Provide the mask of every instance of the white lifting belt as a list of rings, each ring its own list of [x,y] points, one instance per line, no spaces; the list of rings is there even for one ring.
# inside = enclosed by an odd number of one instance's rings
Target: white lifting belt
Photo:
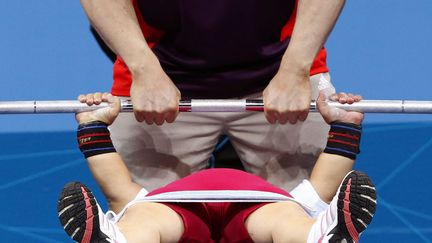
[[[292,198],[281,194],[271,192],[250,190],[194,190],[192,191],[181,191],[167,192],[155,195],[142,197],[136,199],[140,201],[159,202],[266,202],[289,201],[296,201]]]
[[[248,202],[252,203],[269,202],[276,202],[291,201],[296,203],[302,207],[307,212],[313,211],[311,208],[299,202],[293,198],[278,193],[252,190],[194,190],[190,191],[175,191],[162,193],[150,196],[146,196],[145,193],[139,193],[135,199],[130,202],[117,214],[111,212],[107,213],[113,222],[118,222],[128,208],[135,204],[143,202],[161,202],[184,203],[201,203],[205,202],[209,203],[214,202]]]

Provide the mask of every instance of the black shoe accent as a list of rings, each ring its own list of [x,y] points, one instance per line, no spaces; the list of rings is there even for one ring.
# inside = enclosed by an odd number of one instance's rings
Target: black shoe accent
[[[72,182],[65,185],[59,197],[57,208],[59,215],[59,219],[67,234],[74,240],[78,242],[83,242],[84,233],[87,226],[87,221],[93,219],[93,225],[90,243],[109,243],[108,238],[100,229],[99,226],[98,210],[96,201],[91,191],[84,185],[79,182]],[[88,196],[92,213],[88,215],[87,212],[87,208],[84,196],[83,189],[84,189]],[[67,208],[61,215],[59,214],[66,208]]]
[[[337,207],[338,209],[338,225],[329,233],[335,235],[328,241],[331,243],[353,243],[359,240],[355,236],[350,234],[345,220],[344,211],[344,199],[346,194],[346,190],[350,180],[349,207],[349,211],[351,214],[351,220],[356,230],[359,234],[364,231],[371,222],[376,209],[376,192],[375,187],[372,181],[365,173],[357,171],[352,171],[344,180],[339,190],[338,195]]]

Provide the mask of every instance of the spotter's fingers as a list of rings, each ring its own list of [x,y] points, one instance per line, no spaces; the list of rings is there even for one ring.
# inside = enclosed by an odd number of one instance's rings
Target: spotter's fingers
[[[167,123],[171,123],[175,121],[175,120],[178,115],[179,111],[178,109],[174,111],[172,111],[168,113],[167,114],[165,118],[165,120]]]
[[[265,116],[267,120],[270,124],[275,124],[278,119],[278,113],[276,111],[269,109],[264,108]]]

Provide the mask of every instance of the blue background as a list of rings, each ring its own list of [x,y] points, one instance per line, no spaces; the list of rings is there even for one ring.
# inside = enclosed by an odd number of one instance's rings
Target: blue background
[[[3,56],[0,67],[1,80],[0,85],[0,100],[67,99],[75,99],[78,94],[99,91],[109,91],[112,81],[111,63],[98,46],[89,30],[89,25],[86,17],[80,6],[78,1],[56,0],[17,0],[4,2],[0,11],[0,52]],[[397,0],[363,0],[348,2],[328,42],[329,63],[334,83],[339,91],[348,91],[362,94],[367,99],[409,99],[432,100],[431,89],[430,59],[432,55],[432,1],[426,0],[407,1]],[[63,130],[73,129],[75,125],[71,115],[57,115],[23,116],[10,115],[0,117],[0,131]],[[369,115],[366,122],[420,121],[432,121],[432,115]]]
[[[77,0],[16,0],[3,2],[0,11],[0,52],[2,56],[0,67],[0,100],[34,100],[74,99],[78,94],[99,91],[109,91],[112,81],[111,62],[100,49],[90,32],[88,22]],[[328,42],[329,63],[334,83],[339,91],[348,91],[362,94],[366,99],[407,99],[432,100],[431,89],[430,58],[432,54],[432,0],[405,1],[399,0],[362,0],[348,2]],[[73,115],[16,115],[0,116],[0,162],[3,166],[0,172],[0,201],[4,212],[0,218],[0,242],[65,242],[66,238],[57,221],[55,210],[56,198],[63,184],[71,180],[80,180],[90,185],[100,195],[75,144],[73,131],[76,127]],[[432,115],[369,115],[366,120],[363,148],[357,167],[368,172],[376,182],[380,197],[377,216],[365,235],[363,242],[378,242],[384,240],[396,242],[432,242],[432,215],[430,208],[432,179],[429,175],[432,151]]]

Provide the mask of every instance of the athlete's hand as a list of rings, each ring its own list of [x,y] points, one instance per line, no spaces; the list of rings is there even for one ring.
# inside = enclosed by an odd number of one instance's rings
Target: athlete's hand
[[[323,92],[320,92],[320,94],[316,101],[318,110],[324,119],[328,124],[335,121],[349,123],[353,123],[358,125],[362,125],[361,124],[364,118],[364,114],[359,112],[353,111],[348,111],[341,109],[332,107],[327,104],[325,96]],[[341,92],[341,93],[330,95],[329,100],[338,102],[342,104],[352,104],[359,101],[363,98],[359,95],[354,95],[350,93],[348,94]]]
[[[109,125],[112,124],[115,119],[118,115],[121,107],[119,98],[113,96],[109,93],[103,93],[97,92],[99,93],[92,93],[85,95],[79,95],[78,100],[82,103],[86,103],[90,106],[94,105],[98,105],[102,102],[109,102],[109,107],[102,108],[94,110],[95,111],[81,112],[76,114],[76,119],[79,124],[95,121],[101,121]]]
[[[161,126],[165,121],[171,123],[175,120],[178,114],[179,110],[178,110],[180,98],[181,97],[180,92],[163,70],[158,62],[153,64],[138,72],[133,72],[133,80],[130,93],[136,120],[140,122],[146,121],[145,122],[150,125],[154,123]]]
[[[304,72],[295,73],[283,71],[279,71],[271,81],[264,91],[263,93],[264,111],[266,118],[269,122],[273,124],[277,122],[281,124],[286,124],[287,122],[294,124],[299,121],[303,121],[307,118],[310,107],[311,97],[311,90],[308,72]]]

